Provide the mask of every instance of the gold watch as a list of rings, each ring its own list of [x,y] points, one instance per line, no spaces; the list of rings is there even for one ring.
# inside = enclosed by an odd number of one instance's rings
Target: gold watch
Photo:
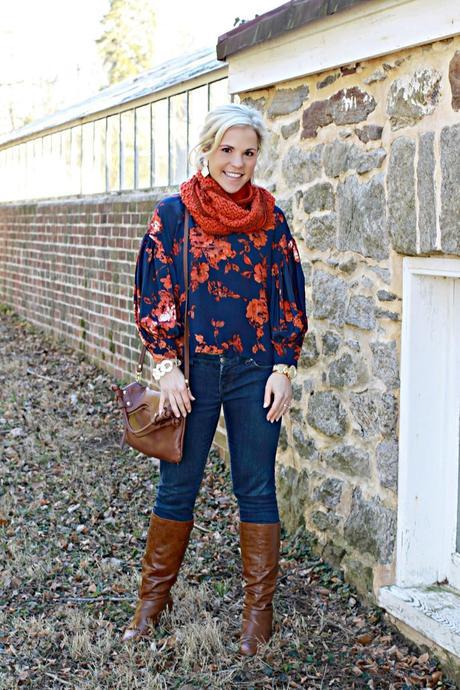
[[[278,372],[286,375],[291,382],[295,378],[297,374],[297,370],[294,365],[280,364],[275,364],[273,367],[273,372]]]

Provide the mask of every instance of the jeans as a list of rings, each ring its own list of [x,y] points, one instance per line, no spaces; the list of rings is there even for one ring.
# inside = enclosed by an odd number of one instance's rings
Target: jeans
[[[260,365],[250,358],[232,354],[214,355],[197,353],[190,358],[190,389],[196,400],[191,402],[191,411],[187,416],[183,457],[179,464],[160,461],[160,480],[153,513],[162,518],[183,521],[192,520],[195,502],[202,480],[207,459],[223,405],[230,455],[233,490],[237,499],[241,521],[256,523],[275,523],[279,521],[275,484],[275,460],[282,419],[270,423],[266,418],[269,408],[263,408],[265,385],[272,371],[272,365]]]

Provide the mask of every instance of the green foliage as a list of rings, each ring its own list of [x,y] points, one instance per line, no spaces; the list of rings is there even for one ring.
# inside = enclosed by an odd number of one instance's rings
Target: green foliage
[[[108,73],[109,84],[113,84],[136,74],[153,66],[155,50],[154,43],[154,31],[156,24],[155,12],[153,3],[148,0],[111,0],[109,9],[102,19],[103,33],[96,41],[98,45],[105,67]]]

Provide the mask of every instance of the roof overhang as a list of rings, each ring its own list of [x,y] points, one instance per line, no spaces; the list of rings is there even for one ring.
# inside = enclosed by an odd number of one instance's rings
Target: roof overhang
[[[337,13],[356,5],[370,2],[372,0],[291,0],[291,1],[242,24],[230,31],[220,36],[216,47],[217,59],[224,60],[236,53],[259,44],[283,34],[288,31],[304,26],[314,21]]]
[[[460,34],[460,3],[452,0],[294,0],[236,28],[220,37],[217,47],[218,55],[222,60],[225,55],[228,65],[228,89],[231,94],[254,91],[300,78],[394,53],[406,49],[434,42]]]

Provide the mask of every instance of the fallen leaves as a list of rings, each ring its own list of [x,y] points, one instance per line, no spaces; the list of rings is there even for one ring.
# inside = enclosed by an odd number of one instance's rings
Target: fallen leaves
[[[260,656],[248,661],[237,656],[242,601],[241,568],[238,538],[237,504],[231,490],[228,471],[215,452],[211,453],[197,506],[195,528],[174,593],[175,607],[146,641],[136,646],[121,646],[119,635],[133,613],[147,528],[158,478],[158,463],[127,448],[119,450],[120,422],[108,375],[67,346],[60,347],[15,316],[4,314],[0,320],[0,447],[4,460],[1,465],[0,548],[3,592],[0,602],[0,646],[5,688],[77,688],[81,690],[145,690],[167,688],[172,690],[252,688],[259,690],[278,688],[405,690],[409,688],[453,688],[432,656],[407,643],[384,619],[379,608],[365,607],[340,573],[314,554],[305,530],[283,537],[273,639]]]

